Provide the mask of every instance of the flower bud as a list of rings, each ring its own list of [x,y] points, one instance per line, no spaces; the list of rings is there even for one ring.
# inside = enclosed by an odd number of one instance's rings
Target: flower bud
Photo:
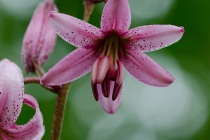
[[[53,11],[57,11],[56,7],[52,1],[45,1],[41,3],[40,3],[34,13],[31,19],[30,23],[24,36],[22,47],[21,55],[22,57],[22,62],[26,71],[29,72],[35,72],[35,66],[42,66],[48,58],[52,51],[53,51],[56,40],[56,35],[55,31],[51,28],[48,22],[48,17],[50,12]]]

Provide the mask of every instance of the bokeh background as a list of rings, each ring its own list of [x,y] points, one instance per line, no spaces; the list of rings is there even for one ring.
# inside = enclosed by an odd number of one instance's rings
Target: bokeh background
[[[73,82],[68,99],[65,115],[61,140],[64,140],[129,140],[210,140],[210,112],[209,108],[210,100],[210,12],[210,0],[204,0],[200,1],[192,0],[129,0],[132,14],[132,19],[131,28],[138,26],[152,24],[170,24],[178,26],[182,26],[186,29],[183,37],[179,42],[161,50],[147,53],[150,56],[171,73],[176,79],[174,83],[168,87],[164,88],[151,87],[139,82],[125,72],[123,99],[120,109],[115,115],[110,115],[105,113],[94,99],[90,87],[90,76],[89,74]],[[20,57],[22,42],[23,37],[33,12],[38,4],[42,0],[0,0],[0,59],[7,58],[17,63],[22,70],[25,76],[32,76],[32,74],[26,74],[23,69]],[[46,130],[43,140],[49,140],[55,104],[56,96],[42,88],[41,86],[35,84],[25,85],[25,93],[31,94],[38,100],[44,119],[44,123]],[[76,17],[82,19],[84,10],[82,0],[57,0],[55,2],[60,12],[68,14]],[[54,51],[50,58],[44,66],[46,71],[62,58],[76,48],[68,44],[58,37],[56,46]],[[90,23],[100,28],[100,19],[104,3],[96,5],[90,19]],[[24,105],[23,109],[17,123],[22,124],[27,122],[34,115],[34,110]]]

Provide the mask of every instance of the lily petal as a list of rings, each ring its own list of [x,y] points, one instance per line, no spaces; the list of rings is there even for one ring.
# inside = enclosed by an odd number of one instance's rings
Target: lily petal
[[[101,25],[101,30],[105,32],[108,32],[114,30],[120,34],[122,34],[128,31],[129,27],[130,27],[131,19],[130,6],[129,8],[128,0],[108,0],[105,6],[102,14]]]
[[[150,25],[146,26],[143,26],[139,27],[129,30],[127,34],[124,35],[129,38],[130,42],[129,41],[129,46],[133,49],[140,49],[144,52],[147,52],[157,50],[168,46],[180,40],[184,32],[184,28],[171,25]]]
[[[24,103],[36,110],[35,115],[33,117],[27,124],[23,125],[16,125],[16,124],[11,127],[11,128],[6,130],[7,132],[6,131],[7,136],[9,136],[11,140],[40,140],[45,132],[43,122],[43,118],[41,113],[37,102],[36,99],[31,96],[25,93],[23,103]]]
[[[99,97],[99,100],[98,100],[101,106],[107,113],[112,114],[113,114],[118,111],[118,109],[121,103],[122,97],[122,87],[120,87],[119,91],[117,92],[119,92],[117,97],[114,101],[112,98],[113,98],[114,87],[115,85],[115,81],[110,81],[110,95],[109,97],[105,97],[103,94],[102,89],[102,85],[100,84],[97,85],[97,89]]]
[[[100,29],[92,25],[74,17],[64,14],[53,12],[51,12],[49,17],[49,21],[52,26],[56,31],[59,36],[67,42],[77,47],[85,47],[89,48],[95,46],[97,46],[97,40],[103,36],[103,34]]]
[[[128,54],[125,56],[121,56],[120,59],[128,72],[132,75],[138,80],[144,83],[152,86],[163,87],[170,85],[174,80],[174,78],[165,70],[153,60],[148,56],[139,50],[127,50]]]
[[[19,68],[16,64],[7,59],[2,59],[4,60],[0,61],[0,71],[1,69],[0,76],[0,106],[1,104],[0,111],[0,128],[4,128],[3,129],[7,128],[14,123],[19,115],[22,105],[24,89],[23,76],[20,69]]]
[[[44,75],[41,81],[43,85],[58,85],[70,82],[84,75],[90,71],[93,64],[97,58],[98,57],[92,49],[79,48],[77,49],[65,57],[60,61]]]

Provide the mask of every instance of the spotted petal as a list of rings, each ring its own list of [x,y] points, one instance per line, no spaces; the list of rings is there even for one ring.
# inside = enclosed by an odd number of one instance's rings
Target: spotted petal
[[[127,34],[125,36],[129,38],[130,42],[129,41],[129,46],[133,49],[140,49],[144,52],[147,52],[157,50],[168,46],[180,40],[184,32],[184,31],[183,27],[179,27],[171,25],[151,25],[147,26],[143,26],[139,27],[129,30]]]
[[[132,75],[138,80],[146,84],[153,86],[162,87],[170,85],[173,81],[174,80],[172,76],[165,70],[153,60],[148,56],[139,50],[127,50],[128,54],[125,56],[121,56],[120,60],[121,60],[127,71]]]
[[[130,8],[128,2],[128,0],[108,0],[104,8],[102,15],[101,23],[101,27],[102,31],[107,32],[114,30],[120,34],[127,32],[130,26],[131,20]]]
[[[96,43],[99,38],[103,36],[103,34],[101,31],[101,30],[94,26],[81,20],[71,16],[59,13],[53,12],[50,13],[49,21],[52,26],[56,31],[59,36],[67,42],[77,47],[85,47],[89,48],[97,45],[97,43]]]
[[[33,117],[27,124],[23,125],[18,125],[14,124],[9,130],[8,128],[6,133],[9,138],[10,136],[10,140],[40,140],[45,132],[43,124],[43,118],[41,113],[37,102],[36,99],[29,95],[25,94],[24,97],[23,103],[24,103],[36,110],[35,115]]]
[[[92,66],[94,62],[97,58],[97,56],[93,50],[91,49],[79,48],[77,49],[65,57],[60,61],[44,75],[41,81],[44,85],[58,85],[70,82],[84,75],[89,72],[90,72]]]
[[[0,128],[6,129],[16,121],[19,114],[22,106],[23,96],[24,89],[23,76],[18,66],[14,63],[7,59],[3,59],[5,60],[0,61]]]

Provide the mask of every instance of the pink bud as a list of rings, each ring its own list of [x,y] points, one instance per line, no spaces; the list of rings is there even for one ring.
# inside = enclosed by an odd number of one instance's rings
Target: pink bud
[[[53,2],[47,1],[43,1],[45,2],[40,3],[34,13],[31,20],[26,32],[24,36],[23,42],[21,55],[22,57],[22,61],[26,71],[29,72],[34,72],[35,70],[35,64],[39,65],[37,66],[42,66],[48,58],[51,53],[53,50],[56,40],[56,35],[55,31],[51,28],[48,22],[48,18],[50,11],[57,11],[57,9]]]

